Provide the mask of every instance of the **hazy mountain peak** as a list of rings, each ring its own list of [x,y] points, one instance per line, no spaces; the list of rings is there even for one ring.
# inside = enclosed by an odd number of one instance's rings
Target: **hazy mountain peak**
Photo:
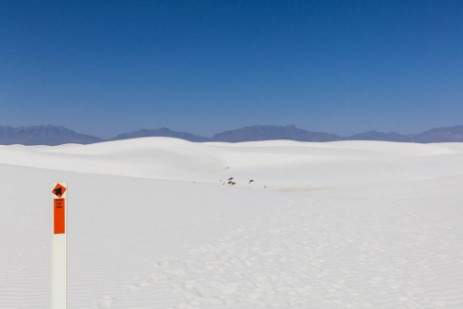
[[[463,125],[456,125],[458,126],[444,127],[440,127],[431,129],[419,134],[414,134],[414,140],[421,143],[440,142],[463,142]]]

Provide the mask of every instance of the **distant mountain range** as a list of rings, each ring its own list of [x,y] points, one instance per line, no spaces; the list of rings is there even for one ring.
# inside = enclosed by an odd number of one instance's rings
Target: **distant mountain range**
[[[10,127],[0,126],[0,144],[5,145],[17,144],[28,145],[57,145],[69,143],[86,144],[101,142],[100,138],[93,136],[81,134],[60,126],[47,125],[43,126],[15,127]]]
[[[254,126],[244,127],[239,129],[226,131],[215,134],[211,139],[215,141],[236,142],[250,141],[271,140],[285,140],[308,141],[329,141],[340,140],[339,136],[332,134],[317,132],[311,132],[298,128],[292,124],[288,126]]]
[[[81,134],[60,126],[47,125],[43,126],[15,127],[0,126],[0,145],[20,144],[27,145],[57,145],[69,143],[86,144],[96,143],[104,141],[129,139],[143,137],[150,137],[154,136],[171,137],[197,142],[215,141],[228,142],[236,142],[270,140],[277,140],[314,141],[318,142],[348,140],[369,140],[424,143],[443,142],[463,142],[463,126],[459,126],[435,128],[421,133],[415,134],[405,135],[393,132],[385,133],[383,132],[371,131],[350,136],[341,136],[333,134],[318,132],[313,132],[298,128],[294,125],[282,126],[262,125],[245,127],[238,129],[221,132],[216,134],[210,138],[199,136],[184,132],[173,131],[167,128],[149,129],[144,129],[132,132],[121,134],[113,138],[105,140],[94,136]]]

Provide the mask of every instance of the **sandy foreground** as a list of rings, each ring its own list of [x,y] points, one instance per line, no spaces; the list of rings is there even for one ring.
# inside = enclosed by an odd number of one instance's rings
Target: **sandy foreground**
[[[168,138],[146,138],[89,145],[66,145],[55,147],[0,146],[0,309],[50,309],[50,279],[52,216],[52,186],[54,182],[68,181],[68,309],[250,308],[463,308],[463,143],[422,144],[352,141],[348,142],[308,143],[277,141],[232,144],[222,143],[194,143]],[[226,183],[231,176],[236,185]]]

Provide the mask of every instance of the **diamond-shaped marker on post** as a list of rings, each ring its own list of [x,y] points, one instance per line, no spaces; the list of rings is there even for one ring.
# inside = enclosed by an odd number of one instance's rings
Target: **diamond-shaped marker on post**
[[[52,193],[59,197],[60,199],[65,192],[66,192],[66,188],[60,184],[57,184],[53,190],[52,189]]]

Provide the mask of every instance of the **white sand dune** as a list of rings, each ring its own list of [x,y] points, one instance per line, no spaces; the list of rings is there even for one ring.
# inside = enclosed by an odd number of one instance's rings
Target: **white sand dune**
[[[194,143],[168,138],[145,138],[89,145],[37,146],[0,146],[0,309],[50,309],[51,184],[64,179],[69,184],[68,275],[68,300],[70,309],[248,308],[463,308],[463,145],[458,143],[422,144],[353,141],[349,142],[309,143],[278,141],[239,143]],[[235,185],[226,184],[228,177],[234,177]]]

